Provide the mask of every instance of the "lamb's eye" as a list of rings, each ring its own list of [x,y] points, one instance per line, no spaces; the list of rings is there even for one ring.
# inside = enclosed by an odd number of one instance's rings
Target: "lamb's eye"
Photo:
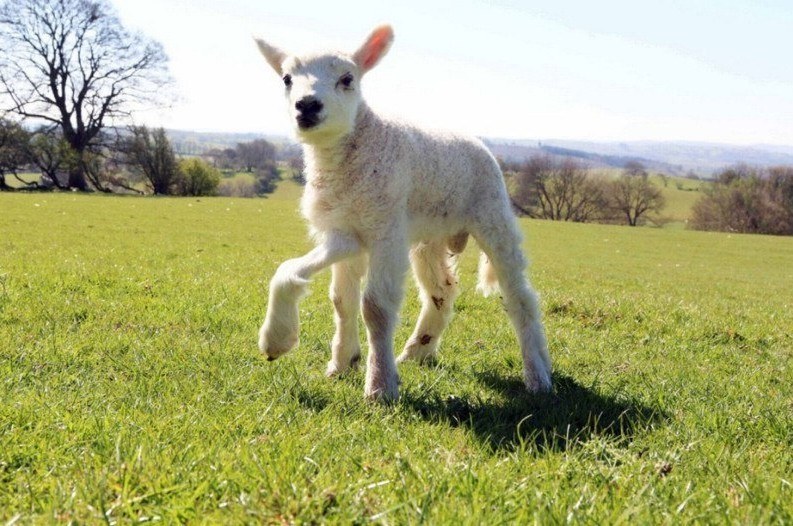
[[[292,78],[290,74],[286,74],[283,78],[283,81],[287,89],[292,87]]]
[[[346,73],[339,79],[338,84],[340,85],[345,89],[351,89],[351,88],[353,81],[353,77],[350,73]]]

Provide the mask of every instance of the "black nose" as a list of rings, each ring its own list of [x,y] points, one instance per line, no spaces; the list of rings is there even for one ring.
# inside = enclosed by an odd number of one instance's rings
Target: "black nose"
[[[295,107],[298,111],[305,115],[310,115],[319,113],[323,108],[323,103],[313,96],[306,96],[296,102]]]

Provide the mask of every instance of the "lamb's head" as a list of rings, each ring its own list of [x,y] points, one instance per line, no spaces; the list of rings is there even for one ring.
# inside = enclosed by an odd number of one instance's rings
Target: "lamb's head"
[[[298,138],[305,143],[321,143],[336,140],[352,131],[362,99],[360,81],[362,76],[373,67],[387,52],[393,40],[393,29],[386,25],[375,29],[360,48],[352,54],[330,53],[305,56],[292,56],[260,39],[256,39],[259,48],[269,64],[283,79],[289,114]]]

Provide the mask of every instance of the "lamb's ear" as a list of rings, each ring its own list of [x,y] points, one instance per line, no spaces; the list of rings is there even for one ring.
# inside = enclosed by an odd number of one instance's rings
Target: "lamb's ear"
[[[376,28],[369,36],[366,41],[353,55],[353,59],[360,69],[363,74],[373,68],[388,51],[394,39],[393,28],[389,25],[383,25]]]
[[[287,56],[284,52],[277,48],[258,38],[254,38],[260,51],[270,65],[276,72],[279,76],[282,75],[282,65]]]

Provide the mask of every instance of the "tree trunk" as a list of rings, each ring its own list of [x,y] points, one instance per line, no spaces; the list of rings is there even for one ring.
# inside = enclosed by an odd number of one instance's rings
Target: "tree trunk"
[[[89,187],[86,173],[86,169],[83,162],[84,148],[85,150],[84,142],[77,138],[72,134],[68,135],[64,133],[68,140],[73,151],[74,159],[69,168],[67,188],[72,189],[76,189],[82,191],[88,191]]]
[[[5,175],[4,173],[0,173],[0,191],[11,190],[10,186],[6,183]]]
[[[80,163],[76,163],[69,171],[68,184],[69,189],[76,189],[84,191],[88,190],[87,180],[83,169]]]

